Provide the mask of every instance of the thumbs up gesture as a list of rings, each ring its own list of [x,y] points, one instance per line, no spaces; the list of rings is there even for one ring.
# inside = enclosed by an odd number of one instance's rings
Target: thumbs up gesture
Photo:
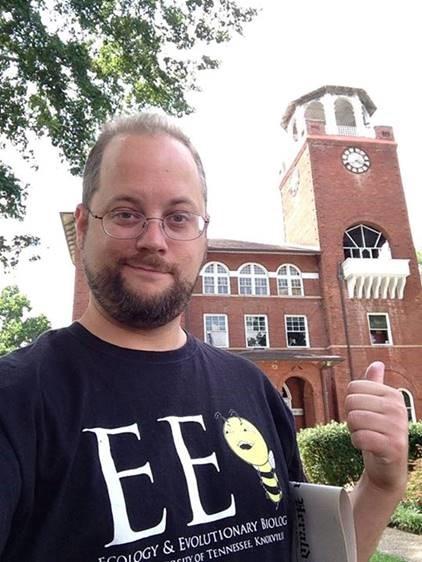
[[[380,362],[373,362],[368,368],[362,379],[353,381],[349,384],[345,406],[348,426],[350,431],[353,445],[362,451],[365,465],[365,475],[372,486],[384,491],[404,490],[407,477],[408,438],[408,428],[407,413],[402,395],[399,391],[384,384],[384,364]]]

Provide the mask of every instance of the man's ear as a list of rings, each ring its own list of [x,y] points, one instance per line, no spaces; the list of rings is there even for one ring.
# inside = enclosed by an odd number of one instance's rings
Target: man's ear
[[[78,248],[81,249],[83,248],[86,233],[88,226],[88,221],[89,215],[86,209],[82,204],[78,204],[75,211],[74,215],[75,219],[76,237]]]

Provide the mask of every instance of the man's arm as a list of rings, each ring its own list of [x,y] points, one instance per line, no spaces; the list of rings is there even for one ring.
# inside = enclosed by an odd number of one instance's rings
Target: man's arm
[[[395,389],[383,384],[384,376],[384,363],[374,362],[368,368],[363,379],[353,381],[349,384],[346,405],[347,423],[351,432],[353,445],[362,451],[365,468],[361,478],[351,494],[356,532],[358,562],[366,562],[375,550],[382,533],[389,521],[390,517],[405,491],[407,479],[408,447],[408,428],[407,413],[401,393]]]

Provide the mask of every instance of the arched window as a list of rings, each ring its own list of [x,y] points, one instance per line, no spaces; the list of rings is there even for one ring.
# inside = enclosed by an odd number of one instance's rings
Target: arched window
[[[220,263],[208,263],[203,269],[201,274],[203,282],[203,294],[230,294],[230,279],[228,267]]]
[[[335,112],[336,122],[337,126],[342,127],[356,127],[356,123],[352,105],[347,99],[343,98],[338,98],[335,102]]]
[[[305,119],[308,120],[318,121],[326,124],[325,117],[324,107],[321,102],[314,100],[307,106],[305,113]]]
[[[364,224],[360,224],[346,230],[343,239],[344,258],[373,259],[384,258],[391,259],[391,253],[388,241],[381,232]]]
[[[277,272],[277,280],[278,294],[288,296],[303,296],[304,293],[303,288],[302,276],[300,271],[295,265],[285,264],[280,266]]]
[[[411,422],[416,422],[416,414],[415,410],[413,397],[410,391],[409,391],[405,389],[401,388],[398,390],[402,393],[408,414],[408,421]]]
[[[287,383],[284,383],[280,392],[282,398],[286,404],[292,412],[294,416],[304,416],[303,399],[303,381],[297,378],[290,378],[289,383],[292,387],[294,393],[295,391],[297,405],[294,405],[293,401],[294,403],[292,392]]]
[[[241,267],[239,271],[239,294],[244,295],[268,295],[269,293],[268,274],[265,268],[257,264],[248,264]]]
[[[289,408],[290,409],[292,409],[292,396],[289,387],[286,385],[288,384],[283,384],[281,391],[281,395],[284,401]]]

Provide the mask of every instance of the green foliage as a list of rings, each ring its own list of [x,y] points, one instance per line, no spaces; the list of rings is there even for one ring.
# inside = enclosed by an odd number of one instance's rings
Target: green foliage
[[[360,451],[354,448],[351,442],[350,434],[345,423],[333,422],[327,424],[301,430],[298,434],[298,442],[305,472],[310,482],[332,485],[342,486],[356,482],[359,478],[363,469],[363,460]],[[411,466],[416,458],[422,458],[422,422],[409,423],[409,460]]]
[[[419,458],[422,458],[422,421],[415,422],[409,423],[409,460],[413,461]]]
[[[415,505],[420,509],[422,514],[422,458],[418,458],[414,463],[411,472],[410,471],[405,497],[403,501],[406,503],[411,503]]]
[[[404,531],[416,534],[422,534],[422,510],[415,505],[410,503],[408,504],[401,502],[396,509],[391,518],[390,525]]]
[[[369,562],[407,562],[402,558],[382,553],[376,553],[371,557]]]
[[[93,142],[98,127],[112,115],[152,107],[160,107],[170,114],[180,116],[192,111],[185,94],[195,88],[197,71],[218,67],[218,61],[207,54],[209,45],[228,41],[234,33],[241,33],[245,23],[251,21],[258,11],[239,7],[234,0],[187,0],[183,3],[170,0],[70,0],[0,0],[0,148],[9,142],[34,164],[34,158],[29,146],[31,137],[48,136],[63,160],[68,162],[71,174],[80,174],[88,149]],[[26,191],[10,168],[0,162],[0,217],[23,218]]]
[[[179,116],[192,111],[186,100],[186,92],[194,87],[196,71],[214,67],[218,61],[199,53],[209,44],[228,41],[233,31],[241,33],[243,24],[254,17],[256,10],[240,8],[231,0],[191,0],[177,7],[169,0],[56,0],[46,3],[42,0],[1,0],[0,35],[0,131],[16,146],[26,150],[28,143],[28,132],[33,131],[37,136],[48,135],[69,163],[73,173],[80,173],[84,162],[87,149],[99,124],[116,111],[154,106],[163,108],[168,113]],[[192,47],[199,47],[193,56]]]
[[[422,250],[418,250],[416,251],[417,259],[418,263],[422,265]]]
[[[0,295],[0,356],[31,342],[40,334],[50,328],[50,324],[46,316],[42,315],[30,317],[28,315],[31,310],[31,306],[27,297],[19,292],[18,287],[14,286],[10,286],[3,289]]]
[[[331,423],[301,430],[297,437],[302,460],[306,476],[310,482],[340,486],[355,483],[359,478],[363,469],[363,462],[361,453],[353,447],[347,427],[345,423],[330,422]],[[391,519],[391,525],[403,530],[417,534],[422,534],[422,422],[409,423],[409,465],[411,470],[405,496],[396,509]],[[382,560],[383,558],[375,558],[370,561]]]
[[[391,519],[391,524],[399,529],[417,534],[422,534],[422,458],[418,458],[412,465],[412,469],[410,473],[405,496],[396,509]]]
[[[298,434],[298,442],[305,473],[310,482],[331,485],[342,486],[358,481],[363,469],[362,453],[353,447],[348,429],[345,423],[334,422],[302,430]]]
[[[39,244],[39,238],[29,235],[14,235],[11,240],[7,240],[4,236],[0,236],[0,263],[3,267],[5,271],[13,267],[18,263],[20,255],[25,248],[36,246]],[[39,259],[39,256],[33,255],[30,259],[31,262]]]

